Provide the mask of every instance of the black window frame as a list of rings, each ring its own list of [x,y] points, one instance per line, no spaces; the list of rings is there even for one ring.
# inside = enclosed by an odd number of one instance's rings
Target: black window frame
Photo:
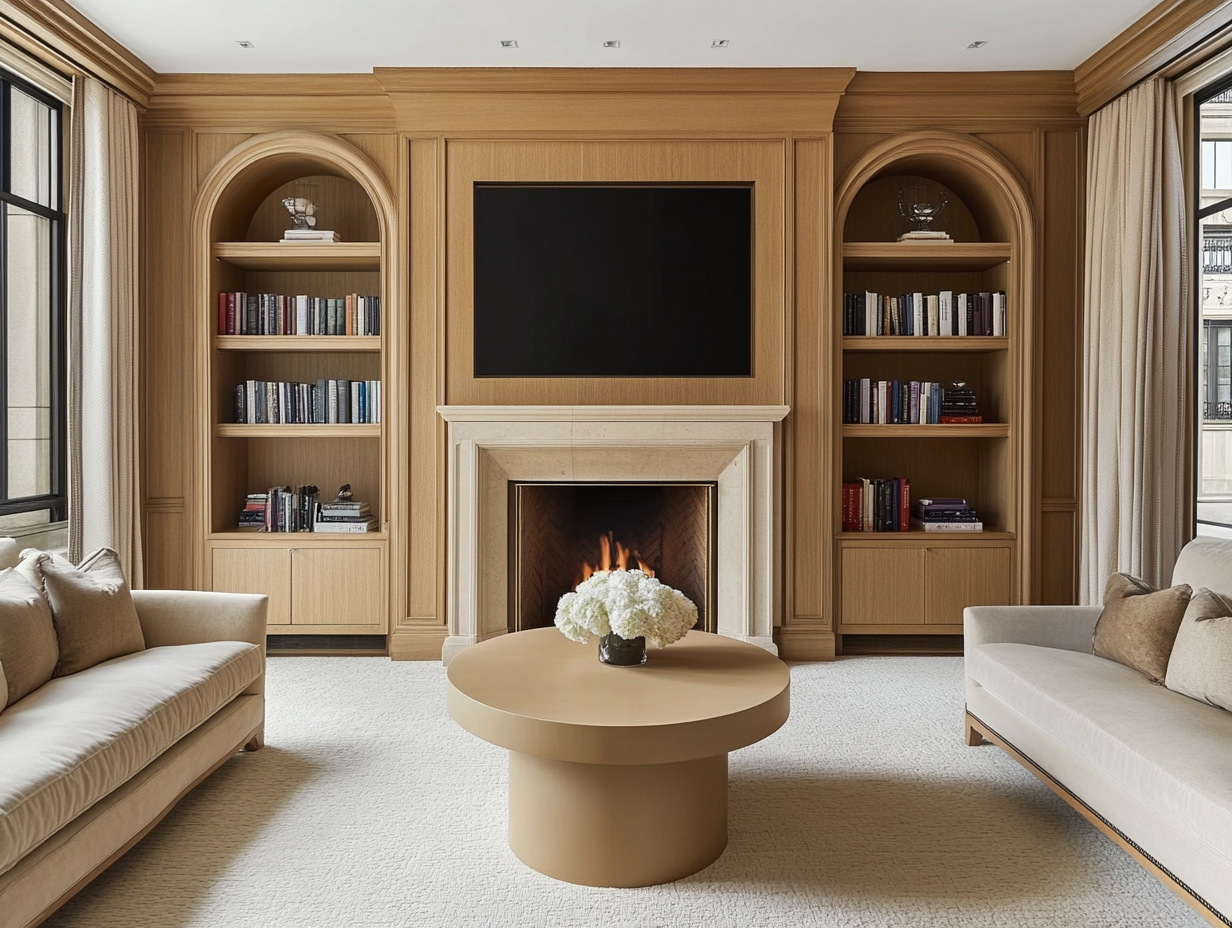
[[[6,70],[0,69],[0,201],[46,218],[52,222],[51,244],[49,341],[50,389],[50,492],[42,495],[13,498],[8,497],[8,383],[7,350],[0,351],[0,443],[0,516],[48,510],[50,522],[61,522],[67,517],[67,312],[66,308],[67,218],[64,208],[65,192],[64,162],[66,139],[63,103],[52,95]],[[56,197],[52,207],[44,206],[11,193],[11,104],[13,87],[48,107],[57,121],[56,150],[53,154]],[[0,332],[7,335],[8,293],[7,210],[0,208]]]
[[[1229,329],[1229,340],[1232,341],[1232,319],[1208,319],[1203,321],[1204,329],[1202,344],[1205,350],[1205,356],[1202,360],[1203,368],[1206,372],[1205,392],[1202,397],[1203,407],[1203,420],[1207,422],[1220,422],[1232,420],[1232,395],[1221,401],[1218,395],[1218,380],[1210,375],[1212,370],[1217,364],[1216,350],[1218,346],[1213,329]]]

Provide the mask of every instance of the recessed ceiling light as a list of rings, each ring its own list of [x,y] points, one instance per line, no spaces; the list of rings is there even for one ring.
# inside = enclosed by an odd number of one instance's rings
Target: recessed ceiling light
[[[986,46],[990,42],[987,40],[978,40],[971,43],[966,47],[969,49],[980,49]]]
[[[729,39],[716,39],[712,41],[711,46],[713,48],[727,48],[729,44]]]
[[[604,48],[619,48],[621,44],[619,40],[606,40],[602,43]]]
[[[250,40],[237,40],[236,44],[243,48],[247,49],[251,49],[256,47],[254,42]]]
[[[500,44],[502,48],[519,48],[517,40],[511,39],[506,39],[504,40],[500,40]]]

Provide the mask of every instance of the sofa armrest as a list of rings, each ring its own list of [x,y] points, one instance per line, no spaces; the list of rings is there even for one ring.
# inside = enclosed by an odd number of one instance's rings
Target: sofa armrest
[[[264,656],[266,642],[268,598],[264,595],[233,593],[166,590],[134,590],[132,594],[147,648],[218,641],[244,641],[259,645]],[[245,690],[246,694],[263,693],[264,673]]]
[[[980,644],[995,643],[1020,643],[1087,653],[1091,653],[1094,628],[1102,610],[1102,606],[980,606],[964,608],[964,646],[967,651]]]

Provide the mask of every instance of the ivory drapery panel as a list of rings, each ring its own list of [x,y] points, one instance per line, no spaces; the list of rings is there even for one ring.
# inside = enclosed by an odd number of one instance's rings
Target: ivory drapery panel
[[[76,563],[84,553],[106,545],[116,550],[132,587],[142,586],[143,566],[140,524],[138,353],[137,212],[139,146],[136,109],[129,100],[91,77],[75,78],[71,129],[69,357],[68,464],[70,558]]]
[[[1111,572],[1124,571],[1157,584],[1167,584],[1183,541],[1186,451],[1187,333],[1186,221],[1181,153],[1174,95],[1168,81],[1157,79],[1139,85],[1098,111],[1090,118],[1088,147],[1083,420],[1082,518],[1079,602],[1100,603],[1105,579]]]

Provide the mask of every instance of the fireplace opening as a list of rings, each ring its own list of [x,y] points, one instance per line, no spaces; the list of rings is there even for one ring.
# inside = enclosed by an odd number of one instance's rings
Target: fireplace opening
[[[712,632],[716,630],[714,557],[717,537],[717,484],[712,482],[688,483],[580,483],[510,482],[510,553],[509,628],[511,632],[553,625],[557,601],[597,569],[642,569],[684,594],[698,606],[698,629]]]

